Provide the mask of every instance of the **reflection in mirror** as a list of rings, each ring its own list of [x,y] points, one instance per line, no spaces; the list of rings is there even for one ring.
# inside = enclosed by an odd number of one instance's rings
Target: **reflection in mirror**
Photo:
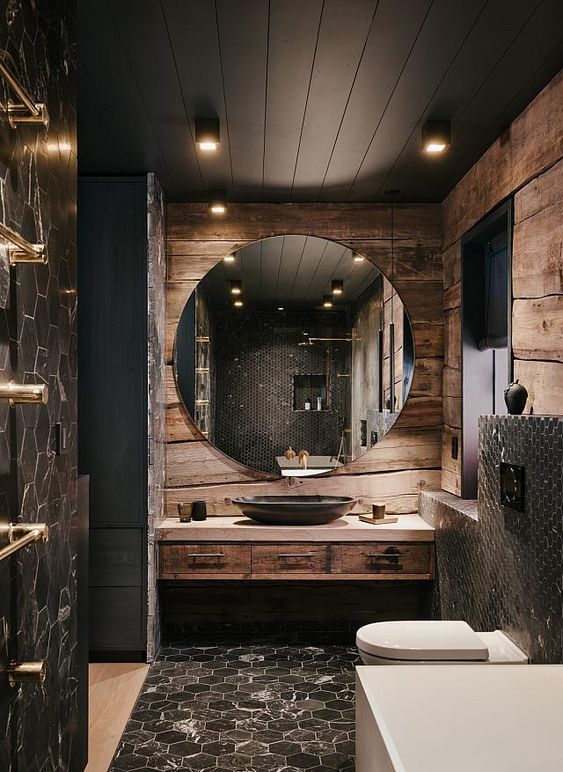
[[[353,460],[377,443],[393,425],[408,395],[414,368],[414,350],[411,326],[402,302],[389,282],[372,263],[340,244],[311,236],[279,236],[253,243],[235,252],[234,260],[221,261],[203,278],[185,306],[177,331],[175,357],[177,382],[183,400],[197,427],[217,448],[237,461],[258,470],[291,477],[324,473]]]

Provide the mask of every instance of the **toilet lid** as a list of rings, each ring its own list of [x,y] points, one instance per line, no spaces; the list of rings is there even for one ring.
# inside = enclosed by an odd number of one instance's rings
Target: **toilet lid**
[[[356,641],[358,648],[370,654],[389,659],[402,660],[487,661],[489,656],[488,649],[480,638],[467,623],[460,621],[394,621],[368,624],[357,631]]]

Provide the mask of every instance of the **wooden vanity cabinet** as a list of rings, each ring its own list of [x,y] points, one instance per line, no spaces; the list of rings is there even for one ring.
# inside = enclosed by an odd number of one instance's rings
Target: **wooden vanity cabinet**
[[[163,542],[159,543],[159,578],[164,580],[215,579],[285,580],[289,579],[310,580],[429,580],[433,578],[433,543],[397,542],[381,542],[341,543],[201,543],[185,543]]]

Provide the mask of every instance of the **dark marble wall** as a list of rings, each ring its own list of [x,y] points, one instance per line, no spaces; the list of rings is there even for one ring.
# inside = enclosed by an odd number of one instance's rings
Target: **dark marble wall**
[[[211,344],[215,371],[212,375],[215,411],[210,434],[210,440],[226,454],[251,467],[273,473],[280,473],[274,457],[282,455],[290,444],[297,453],[303,447],[312,455],[334,455],[338,453],[342,429],[349,424],[347,391],[349,379],[336,377],[338,373],[349,372],[349,342],[298,346],[308,338],[303,334],[326,337],[343,337],[350,329],[342,312],[288,312],[281,314],[212,313]],[[293,411],[293,374],[326,374],[328,366],[331,400],[328,410]],[[316,393],[310,393],[314,409]],[[240,426],[246,427],[241,435]]]
[[[70,770],[78,738],[76,574],[77,537],[76,278],[76,171],[74,3],[60,1],[0,0],[0,48],[10,52],[22,82],[37,101],[47,103],[51,126],[9,127],[3,107],[0,111],[0,219],[30,241],[47,243],[48,265],[9,267],[5,247],[0,248],[0,379],[49,384],[48,405],[10,407],[0,402],[0,523],[14,520],[47,522],[50,529],[50,543],[31,546],[0,566],[0,583],[3,589],[0,626],[3,631],[2,664],[8,656],[25,660],[46,659],[48,668],[45,683],[9,693],[2,682],[0,725],[0,769],[24,772]],[[55,425],[59,423],[68,431],[68,451],[62,455],[55,455]],[[0,101],[4,106],[10,94],[0,80]],[[12,596],[8,602],[8,582],[12,581]]]
[[[559,663],[563,661],[562,639],[563,631],[563,419],[537,416],[485,416],[480,418],[478,502],[465,502],[446,492],[421,493],[420,514],[436,527],[437,579],[434,600],[434,616],[446,619],[464,619],[477,630],[502,629],[538,663]],[[500,504],[499,465],[502,461],[526,467],[526,512],[518,513]]]

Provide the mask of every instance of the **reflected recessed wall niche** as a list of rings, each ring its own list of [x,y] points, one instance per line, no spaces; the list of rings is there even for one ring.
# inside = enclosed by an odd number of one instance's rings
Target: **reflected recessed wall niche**
[[[192,419],[204,436],[226,455],[255,470],[286,476],[297,474],[295,459],[286,459],[286,450],[307,451],[309,473],[325,473],[358,458],[384,436],[395,422],[407,398],[414,372],[414,349],[412,329],[402,301],[387,278],[372,263],[340,244],[316,237],[287,235],[265,239],[242,248],[208,272],[187,302],[178,325],[175,347],[175,370],[179,391]]]

